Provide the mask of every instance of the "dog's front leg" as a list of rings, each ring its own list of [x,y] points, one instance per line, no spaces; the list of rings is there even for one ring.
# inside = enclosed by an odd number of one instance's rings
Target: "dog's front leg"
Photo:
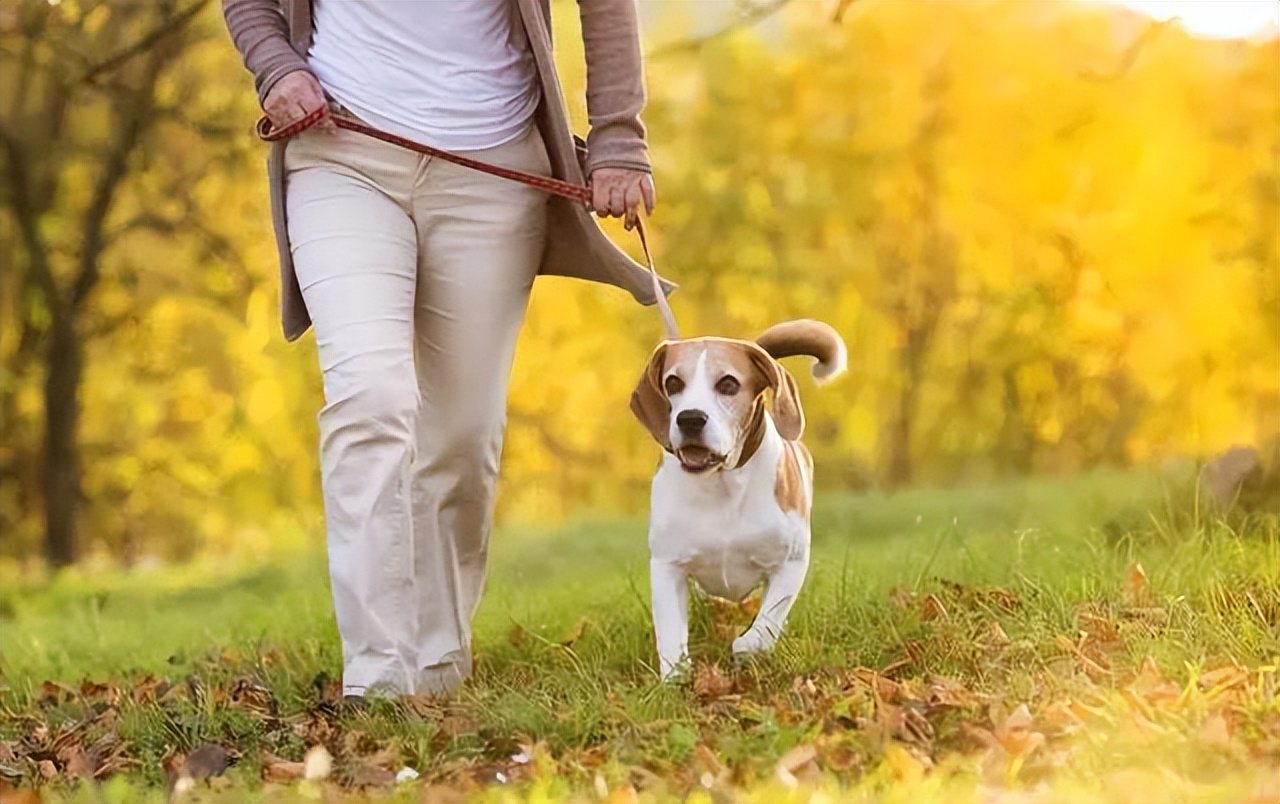
[[[672,563],[653,559],[650,566],[651,578],[651,602],[656,644],[662,681],[670,680],[678,674],[682,663],[688,652],[688,582],[684,570]]]
[[[809,560],[807,550],[803,557],[789,559],[768,579],[760,610],[750,628],[733,642],[732,650],[735,655],[751,654],[771,649],[784,629],[788,615],[796,599],[806,577]]]

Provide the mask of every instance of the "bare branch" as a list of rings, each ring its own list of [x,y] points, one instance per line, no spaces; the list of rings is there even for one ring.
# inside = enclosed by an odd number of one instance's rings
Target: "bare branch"
[[[838,0],[832,15],[832,24],[839,24],[843,22],[844,15],[856,0]]]
[[[149,50],[165,37],[187,25],[209,4],[210,0],[196,0],[190,7],[174,15],[130,45],[117,53],[88,68],[80,80],[85,83],[91,83],[104,73],[112,71],[136,56]]]
[[[104,165],[94,188],[90,203],[85,211],[81,228],[83,241],[77,273],[67,302],[73,310],[80,307],[99,280],[101,271],[100,256],[106,244],[104,225],[119,186],[127,172],[128,162],[150,121],[150,110],[153,105],[155,84],[169,56],[163,52],[152,51],[144,82],[127,99],[122,110],[117,108],[118,118],[115,123],[120,132],[104,158]]]
[[[1079,75],[1082,79],[1093,82],[1110,83],[1123,79],[1131,70],[1144,49],[1152,42],[1171,24],[1171,20],[1151,22],[1145,30],[1128,45],[1122,53],[1118,65],[1111,71],[1104,73],[1091,70],[1085,70]]]
[[[47,258],[48,250],[37,223],[40,210],[31,197],[31,182],[27,170],[27,161],[21,145],[9,130],[0,124],[0,144],[4,150],[9,189],[10,206],[15,218],[28,254],[28,264],[31,275],[44,296],[52,314],[56,317],[62,313],[63,302]]]
[[[648,61],[696,51],[708,43],[726,36],[738,30],[751,27],[775,14],[788,4],[791,0],[769,0],[766,2],[745,4],[739,13],[739,18],[720,29],[707,35],[680,40],[660,45],[645,55]]]

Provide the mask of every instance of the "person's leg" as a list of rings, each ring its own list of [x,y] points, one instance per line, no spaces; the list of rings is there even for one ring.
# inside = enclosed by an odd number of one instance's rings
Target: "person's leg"
[[[420,264],[417,307],[416,358],[422,406],[416,462],[413,469],[413,517],[419,629],[418,648],[419,692],[448,693],[471,671],[471,620],[483,589],[505,417],[507,387],[516,340],[544,248],[547,196],[534,188],[433,159],[415,192],[414,212],[418,230]],[[469,155],[481,160],[546,176],[550,171],[546,151],[533,125],[526,134],[504,145]]]
[[[420,395],[414,377],[413,335],[417,256],[416,232],[409,214],[399,202],[413,181],[417,160],[354,133],[307,132],[291,143],[286,155],[288,225],[296,272],[313,324],[324,381],[325,404],[319,414],[321,468],[332,593],[344,657],[343,686],[347,695],[363,695],[367,690],[392,694],[413,693],[416,682],[416,623],[408,477],[414,452]]]

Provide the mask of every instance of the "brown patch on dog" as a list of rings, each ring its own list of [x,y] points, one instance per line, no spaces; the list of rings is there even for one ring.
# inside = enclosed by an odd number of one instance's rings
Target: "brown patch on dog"
[[[808,519],[810,512],[810,496],[806,478],[813,476],[813,461],[809,451],[800,441],[784,441],[782,454],[779,459],[774,494],[781,510],[796,512]]]
[[[680,344],[663,343],[655,349],[631,397],[630,406],[633,413],[656,441],[669,451],[671,447],[668,436],[670,419],[670,403],[662,387],[669,351]]]

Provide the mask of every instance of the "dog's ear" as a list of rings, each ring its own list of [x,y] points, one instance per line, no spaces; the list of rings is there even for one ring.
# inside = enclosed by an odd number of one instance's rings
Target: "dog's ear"
[[[799,440],[803,434],[805,426],[805,419],[795,379],[786,368],[761,348],[751,343],[752,348],[749,352],[753,363],[764,379],[765,386],[773,391],[772,417],[779,433],[785,440]]]
[[[631,397],[630,406],[633,413],[646,428],[655,440],[665,449],[670,450],[669,430],[670,426],[670,403],[662,387],[662,382],[668,347],[665,343],[658,346],[653,353]]]

